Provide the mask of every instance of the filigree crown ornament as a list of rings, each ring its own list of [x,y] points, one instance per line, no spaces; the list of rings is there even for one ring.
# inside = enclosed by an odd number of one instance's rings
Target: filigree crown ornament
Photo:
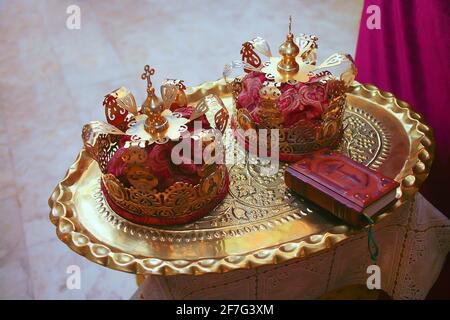
[[[200,100],[195,106],[189,106],[183,81],[177,80],[166,80],[161,87],[161,100],[156,94],[151,79],[155,71],[146,64],[141,78],[147,82],[147,96],[140,109],[136,104],[134,96],[128,89],[121,87],[106,95],[103,102],[107,123],[96,121],[85,124],[82,134],[85,149],[98,164],[102,173],[101,188],[108,203],[115,212],[125,218],[139,224],[169,225],[187,223],[208,214],[223,198],[228,190],[228,173],[225,165],[215,163],[212,158],[203,159],[203,151],[209,147],[210,155],[223,150],[222,142],[219,138],[223,132],[228,122],[228,112],[221,99],[215,95],[209,95]],[[198,148],[194,148],[194,155],[182,152],[180,162],[173,162],[172,151],[180,142],[187,142],[189,146],[197,144]],[[210,109],[217,110],[212,126],[205,113]],[[201,152],[200,158],[196,153]]]
[[[285,161],[295,161],[302,154],[326,147],[335,147],[339,142],[343,131],[342,127],[343,113],[346,102],[346,95],[356,75],[357,71],[352,58],[349,54],[334,53],[323,62],[317,65],[318,38],[313,35],[294,36],[291,30],[291,18],[289,18],[289,30],[285,41],[279,48],[279,56],[272,55],[268,42],[262,38],[258,37],[244,43],[240,51],[241,59],[225,65],[223,75],[225,80],[231,88],[236,108],[232,121],[233,129],[279,129],[280,160]],[[328,69],[340,65],[347,67],[337,77]],[[236,77],[231,81],[230,77],[233,69],[243,69],[246,74]],[[247,140],[240,134],[240,130],[235,130],[235,134],[239,142],[248,146]],[[261,56],[268,58],[265,62]]]

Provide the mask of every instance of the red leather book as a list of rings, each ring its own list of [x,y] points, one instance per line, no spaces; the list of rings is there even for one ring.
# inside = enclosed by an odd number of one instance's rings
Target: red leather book
[[[299,161],[289,166],[285,172],[285,182],[288,187],[301,196],[311,201],[335,215],[349,224],[355,226],[362,226],[368,223],[364,215],[372,217],[394,202],[396,195],[396,189],[399,183],[341,154],[328,150],[323,150],[306,155]]]

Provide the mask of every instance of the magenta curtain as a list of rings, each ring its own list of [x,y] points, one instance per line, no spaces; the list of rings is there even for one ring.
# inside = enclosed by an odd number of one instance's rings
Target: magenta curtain
[[[450,18],[450,0],[365,0],[362,15],[356,55],[356,64],[359,72],[357,80],[363,83],[371,83],[386,91],[392,92],[399,98],[411,104],[414,110],[422,114],[429,125],[433,128],[437,145],[436,150],[436,156],[431,173],[421,191],[432,203],[449,217],[450,211],[450,80],[449,76],[450,68],[449,32]],[[367,20],[374,14],[372,9],[366,10],[372,5],[377,5],[380,9],[380,29],[368,29]]]

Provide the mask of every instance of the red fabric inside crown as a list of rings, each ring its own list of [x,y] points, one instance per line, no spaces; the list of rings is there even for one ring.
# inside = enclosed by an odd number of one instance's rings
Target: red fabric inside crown
[[[327,110],[329,103],[326,92],[326,84],[314,81],[316,80],[313,76],[308,83],[298,83],[294,85],[285,83],[280,86],[281,95],[278,99],[278,107],[281,112],[283,119],[283,127],[288,128],[293,126],[299,121],[304,119],[309,120],[319,120],[323,112]],[[264,73],[260,72],[251,72],[244,77],[242,81],[243,88],[237,99],[237,104],[238,108],[246,108],[249,112],[253,120],[260,125],[260,120],[258,115],[260,98],[259,91],[267,80]]]
[[[156,189],[161,192],[176,182],[184,182],[192,184],[197,184],[200,180],[199,172],[204,164],[193,164],[194,151],[192,147],[191,154],[191,163],[182,163],[178,165],[174,164],[171,159],[171,153],[174,146],[179,141],[168,141],[167,143],[161,144],[154,143],[146,147],[147,157],[144,166],[148,168],[150,173],[157,178],[158,182]],[[125,142],[130,140],[130,136],[124,136],[119,143],[119,148],[112,157],[107,166],[107,173],[112,174],[116,177],[127,187],[131,185],[127,178],[127,166],[122,157],[127,148],[124,148]],[[191,107],[184,107],[176,110],[176,112],[181,113],[184,118],[189,118],[195,108]],[[200,121],[203,129],[207,129],[212,128],[205,115],[203,115],[195,121]],[[187,124],[189,132],[192,132],[195,123],[191,122]]]

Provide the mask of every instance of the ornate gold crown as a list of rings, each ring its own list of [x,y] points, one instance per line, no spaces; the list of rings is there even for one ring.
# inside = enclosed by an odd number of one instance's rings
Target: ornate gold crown
[[[291,18],[289,18],[289,30],[285,41],[279,48],[279,56],[273,56],[267,41],[260,37],[244,43],[240,51],[242,59],[225,65],[223,75],[231,89],[237,109],[232,123],[235,128],[246,129],[279,129],[280,159],[287,161],[295,160],[297,155],[309,152],[325,147],[332,147],[338,143],[341,137],[343,112],[345,107],[346,95],[356,75],[356,69],[352,57],[348,54],[334,54],[317,66],[317,58],[318,38],[313,35],[305,35],[295,38],[291,31]],[[286,95],[283,90],[287,87],[292,88],[300,88],[299,93],[293,90],[293,98],[297,94],[301,94],[305,97],[316,94],[314,90],[321,90],[327,102],[326,107],[316,119],[299,119],[294,125],[285,126],[279,104]],[[256,108],[251,111],[239,104],[239,98],[241,94],[246,92],[246,79],[253,74],[263,75],[265,81],[259,89],[259,97]],[[335,77],[327,68],[338,66],[345,63],[348,67],[341,73],[339,77]],[[242,68],[248,75],[236,77],[232,82],[228,80],[234,68]],[[266,56],[270,59],[263,62],[259,54]],[[237,133],[237,137],[241,142],[246,140]],[[311,104],[318,103],[312,100]]]
[[[170,151],[181,139],[188,139],[200,144],[202,151],[207,147],[214,150],[223,150],[221,141],[217,132],[225,129],[228,119],[228,112],[220,98],[214,95],[205,96],[195,107],[188,107],[183,81],[176,80],[167,80],[161,87],[162,100],[156,96],[150,77],[155,73],[147,64],[141,77],[147,81],[147,97],[139,109],[134,97],[128,89],[122,87],[106,95],[103,103],[108,123],[95,121],[85,125],[82,132],[83,145],[93,159],[97,161],[102,172],[101,185],[104,194],[113,210],[120,215],[136,223],[166,225],[187,223],[206,214],[216,206],[226,194],[228,189],[228,173],[225,165],[216,164],[212,158],[203,160],[197,165],[183,167],[184,163],[174,164],[170,157]],[[210,108],[217,110],[214,119],[214,126],[194,131],[189,128],[192,121],[201,119]],[[167,170],[161,173],[162,168]]]

